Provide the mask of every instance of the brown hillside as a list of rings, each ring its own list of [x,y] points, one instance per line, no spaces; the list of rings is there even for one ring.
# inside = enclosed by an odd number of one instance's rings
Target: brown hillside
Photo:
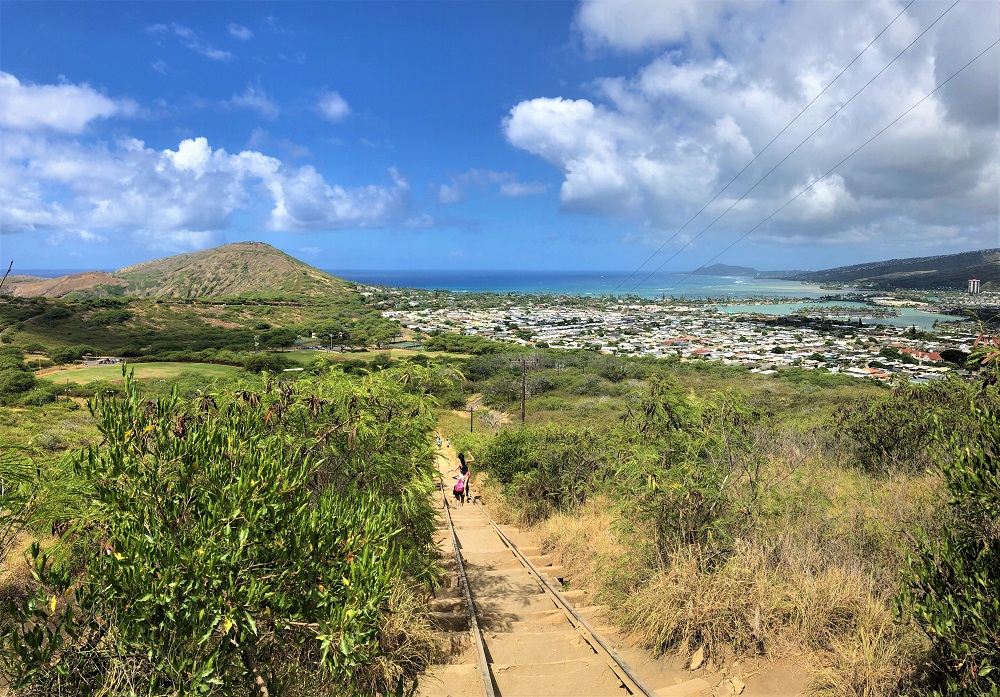
[[[115,277],[128,282],[127,295],[134,296],[168,298],[255,296],[299,296],[312,297],[338,295],[348,292],[346,282],[297,260],[265,243],[244,242],[231,244],[203,251],[179,255],[127,267],[115,272]]]
[[[11,294],[17,297],[29,297],[42,296],[56,298],[60,298],[74,292],[91,291],[97,286],[125,286],[126,282],[103,271],[94,271],[75,274],[54,278],[35,278],[23,277],[10,282]]]

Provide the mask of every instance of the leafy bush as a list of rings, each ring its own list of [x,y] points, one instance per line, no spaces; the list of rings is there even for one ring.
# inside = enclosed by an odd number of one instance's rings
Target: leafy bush
[[[35,375],[30,368],[25,365],[23,355],[18,349],[11,347],[0,348],[0,401],[8,403],[17,399],[19,395],[32,389],[36,383]]]
[[[521,381],[519,377],[515,377],[511,375],[498,375],[482,385],[481,389],[484,396],[484,402],[489,406],[494,406],[501,407],[507,405],[520,399],[521,391]]]
[[[569,402],[562,398],[553,396],[547,396],[532,400],[531,405],[532,409],[554,411],[559,411],[568,410],[572,408]]]
[[[52,350],[49,354],[49,358],[56,364],[66,364],[75,362],[81,360],[85,354],[96,355],[97,351],[92,347],[88,345],[73,345],[75,346],[63,347]]]
[[[7,559],[15,541],[22,532],[34,529],[58,516],[72,514],[76,509],[75,500],[79,493],[72,477],[65,468],[44,463],[30,448],[4,440],[0,444],[0,488],[3,504],[0,508],[0,559]],[[3,617],[6,610],[0,604],[0,635],[6,628]],[[0,668],[5,667],[0,654]],[[0,670],[5,675],[10,674]]]
[[[91,401],[103,439],[77,456],[75,465],[93,490],[95,528],[82,579],[52,562],[36,545],[31,552],[34,589],[0,612],[0,667],[14,686],[34,693],[251,694],[308,682],[308,694],[356,695],[388,692],[427,662],[427,656],[403,655],[405,629],[392,624],[389,613],[407,603],[398,596],[408,579],[427,581],[433,573],[430,554],[435,518],[428,502],[432,456],[428,444],[432,418],[423,398],[403,392],[404,376],[389,370],[356,381],[334,373],[328,382],[299,381],[295,386],[202,396],[188,403],[175,396],[147,401],[129,375],[122,399]],[[392,668],[395,650],[408,662]]]
[[[932,695],[997,695],[1000,691],[1000,512],[1000,413],[974,398],[965,406],[978,428],[978,435],[972,438],[956,433],[938,419],[934,440],[946,448],[940,464],[950,496],[948,521],[935,538],[920,530],[917,552],[908,559],[899,600],[899,607],[914,619],[933,644],[936,672]]]
[[[626,379],[640,377],[642,373],[638,363],[624,358],[614,356],[603,356],[595,362],[595,369],[598,374],[608,380],[614,383],[620,382]]]
[[[971,355],[958,349],[944,349],[940,354],[943,360],[963,367],[968,361]]]
[[[497,355],[478,355],[469,360],[466,370],[469,379],[476,381],[485,380],[509,369],[509,362],[507,359]]]
[[[44,311],[36,320],[47,326],[51,326],[58,323],[62,320],[72,317],[72,311],[65,307],[61,306],[55,306]]]
[[[537,435],[533,430],[521,428],[500,430],[487,444],[481,458],[481,467],[489,471],[492,477],[502,484],[511,484],[517,475],[530,471],[534,465],[531,458],[537,441]]]
[[[551,390],[555,388],[555,384],[549,375],[542,374],[536,374],[526,380],[526,386],[527,392],[531,395],[537,395]]]
[[[838,410],[833,419],[837,433],[846,438],[851,450],[847,461],[865,472],[882,476],[895,472],[911,472],[922,471],[932,466],[942,443],[935,435],[934,417],[946,425],[944,430],[969,438],[976,438],[979,428],[966,406],[972,390],[971,384],[956,379],[927,385],[904,385],[882,394],[862,397],[849,406]],[[995,394],[982,393],[979,398],[996,407],[1000,404]]]
[[[293,365],[293,361],[286,356],[274,353],[266,352],[264,353],[258,353],[249,355],[245,360],[243,365],[244,369],[252,373],[271,372],[279,372]]]
[[[104,326],[124,323],[132,319],[133,314],[130,310],[124,309],[111,309],[106,311],[95,312],[88,318],[86,323],[91,326]]]
[[[442,333],[428,338],[425,344],[426,350],[477,355],[485,355],[511,351],[511,345],[492,341],[479,336],[447,333]]]
[[[593,375],[587,375],[570,387],[570,393],[583,396],[596,396],[608,394],[608,382],[600,377]]]
[[[33,389],[23,394],[18,398],[18,402],[25,405],[29,405],[38,406],[56,401],[57,397],[57,393],[53,386],[49,386],[44,388],[39,388]]]

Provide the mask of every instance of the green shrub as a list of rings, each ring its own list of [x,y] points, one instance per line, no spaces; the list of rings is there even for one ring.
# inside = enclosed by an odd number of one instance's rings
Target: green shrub
[[[537,440],[537,436],[535,432],[529,429],[505,429],[498,432],[487,444],[480,459],[482,467],[490,472],[491,476],[502,484],[510,484],[517,475],[531,470],[534,465],[531,459]]]
[[[978,428],[976,438],[956,433],[939,419],[933,439],[945,447],[940,464],[950,496],[948,522],[935,537],[920,530],[917,552],[908,558],[899,603],[900,608],[914,619],[932,642],[935,673],[932,695],[1000,695],[1000,522],[1000,413],[977,398],[970,401],[965,407]]]
[[[102,311],[95,312],[87,319],[86,323],[91,326],[104,326],[124,323],[132,319],[133,314],[130,310],[124,309],[110,309]]]
[[[432,467],[428,441],[433,418],[423,398],[405,393],[403,376],[389,370],[355,381],[334,373],[326,383],[304,380],[278,390],[247,388],[232,394],[203,395],[188,403],[176,397],[147,400],[128,376],[122,398],[90,403],[102,435],[100,443],[80,453],[74,462],[92,489],[94,532],[82,579],[52,561],[35,545],[31,551],[33,586],[29,593],[8,603],[0,615],[0,668],[13,687],[35,694],[260,694],[292,685],[310,684],[309,694],[363,695],[390,692],[427,663],[429,643],[415,656],[406,639],[407,628],[392,625],[391,614],[407,603],[397,595],[408,582],[432,579],[431,545],[435,519],[428,500]]]
[[[552,396],[543,397],[532,399],[530,405],[532,409],[555,411],[562,411],[572,409],[572,405],[563,398]]]
[[[279,372],[293,365],[293,361],[286,356],[275,353],[266,352],[248,355],[243,364],[244,369],[252,373],[271,372]]]
[[[583,396],[593,396],[608,395],[610,384],[604,379],[595,375],[585,375],[580,380],[570,387],[570,393]]]
[[[49,388],[33,389],[23,394],[18,398],[18,402],[24,405],[39,406],[56,401],[57,395],[54,389],[50,387]]]

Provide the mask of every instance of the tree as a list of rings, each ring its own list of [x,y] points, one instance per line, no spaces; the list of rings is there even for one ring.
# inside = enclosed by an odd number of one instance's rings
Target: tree
[[[252,373],[271,372],[279,372],[293,364],[291,360],[282,355],[271,353],[256,353],[248,356],[244,362],[244,369]]]
[[[943,360],[963,367],[969,360],[970,354],[957,349],[944,349],[940,354]]]
[[[272,329],[261,334],[261,347],[283,349],[293,345],[297,339],[298,335],[294,329],[283,328],[281,329]]]
[[[0,348],[0,399],[8,400],[32,389],[37,382],[33,372],[25,365],[23,355],[20,350],[10,347]]]

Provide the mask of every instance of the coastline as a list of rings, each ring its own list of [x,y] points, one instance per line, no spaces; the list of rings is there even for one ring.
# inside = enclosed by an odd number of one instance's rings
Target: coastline
[[[713,276],[680,272],[654,274],[646,281],[640,273],[633,276],[628,271],[502,271],[480,270],[362,270],[322,269],[328,273],[361,284],[465,293],[482,292],[590,296],[633,295],[643,298],[692,298],[747,299],[756,297],[779,298],[818,298],[829,295],[831,291],[816,284],[807,284],[794,281],[733,276]]]

